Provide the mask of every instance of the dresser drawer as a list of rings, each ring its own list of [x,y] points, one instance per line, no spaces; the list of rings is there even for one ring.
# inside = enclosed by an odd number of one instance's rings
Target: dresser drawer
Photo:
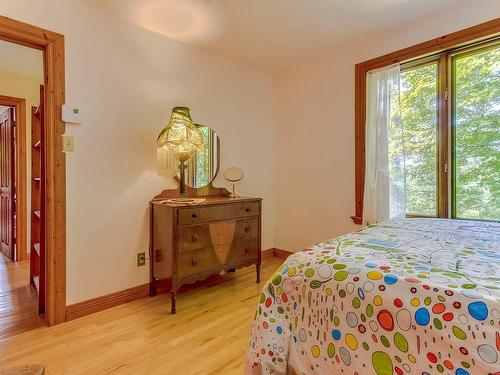
[[[194,250],[209,247],[212,245],[212,242],[210,234],[210,229],[208,223],[203,225],[198,225],[179,227],[178,230],[178,246],[179,252],[191,251]]]
[[[241,219],[237,221],[234,239],[228,259],[228,263],[237,263],[246,260],[255,260],[257,257],[260,250],[259,241],[259,222],[258,218],[251,218],[247,219]]]
[[[205,272],[220,265],[220,263],[215,253],[211,247],[209,248],[204,248],[186,252],[179,253],[178,260],[178,277],[181,278],[194,275]]]
[[[255,216],[259,214],[259,202],[250,202],[248,203],[226,204],[217,206],[207,207],[185,208],[179,209],[178,216],[178,225],[189,225],[209,222],[214,221],[225,220],[250,216]]]

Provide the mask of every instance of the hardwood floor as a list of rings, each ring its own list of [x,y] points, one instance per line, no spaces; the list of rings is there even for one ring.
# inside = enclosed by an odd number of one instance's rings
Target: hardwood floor
[[[225,275],[209,286],[177,295],[177,315],[170,315],[170,295],[164,294],[135,301],[53,327],[43,327],[0,341],[0,366],[20,365],[34,363],[46,365],[47,375],[60,374],[145,374],[180,375],[203,374],[242,374],[244,353],[248,340],[249,327],[264,283],[284,260],[274,258],[265,259],[262,269],[262,283],[255,284],[255,266],[238,270],[233,274]]]
[[[33,287],[29,285],[29,261],[13,262],[0,253],[0,338],[4,338],[34,329],[44,324],[38,315],[37,302],[37,294]]]

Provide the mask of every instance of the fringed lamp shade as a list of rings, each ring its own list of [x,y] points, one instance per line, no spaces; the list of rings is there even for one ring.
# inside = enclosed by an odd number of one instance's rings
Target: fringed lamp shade
[[[206,145],[202,134],[192,120],[189,112],[189,108],[185,107],[173,107],[172,114],[169,123],[161,132],[157,140],[158,166],[158,171],[159,175],[168,177],[176,175],[180,162],[184,163],[192,156],[195,151],[205,150]]]

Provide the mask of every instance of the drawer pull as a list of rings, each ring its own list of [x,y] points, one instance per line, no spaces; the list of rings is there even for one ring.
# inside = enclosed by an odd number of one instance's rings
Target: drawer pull
[[[244,251],[247,255],[250,251],[250,249],[249,248],[245,248]]]
[[[192,218],[197,218],[197,216],[194,212],[192,215]]]
[[[246,212],[250,212],[251,211],[250,208],[246,208],[245,210]]]
[[[191,261],[192,266],[196,266],[198,263],[196,259],[192,259],[192,263]]]
[[[248,226],[246,226],[244,230],[246,234],[247,233],[250,231],[250,227]]]
[[[197,242],[198,240],[198,236],[194,235],[192,235],[192,242]]]

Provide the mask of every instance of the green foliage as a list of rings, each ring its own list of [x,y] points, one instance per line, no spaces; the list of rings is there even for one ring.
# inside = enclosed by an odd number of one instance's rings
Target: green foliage
[[[454,58],[453,71],[455,85],[453,88],[456,125],[455,136],[456,216],[460,218],[500,220],[500,46],[495,48],[471,54],[458,55]],[[406,173],[407,212],[435,216],[437,212],[437,160],[438,120],[438,69],[437,62],[413,68],[402,72],[400,79],[401,94],[400,98],[401,118],[404,134],[404,143],[391,145],[390,153],[394,154],[405,153]]]
[[[461,218],[484,219],[500,220],[500,181],[499,177],[500,167],[500,47],[471,55],[459,56],[454,60],[456,124],[455,138],[456,188],[456,216]]]
[[[435,216],[437,212],[436,191],[437,182],[436,178],[437,136],[437,96],[438,90],[437,81],[437,63],[427,64],[402,72],[400,79],[401,94],[400,98],[401,108],[401,119],[403,127],[406,170],[406,197],[407,213],[431,215]]]

